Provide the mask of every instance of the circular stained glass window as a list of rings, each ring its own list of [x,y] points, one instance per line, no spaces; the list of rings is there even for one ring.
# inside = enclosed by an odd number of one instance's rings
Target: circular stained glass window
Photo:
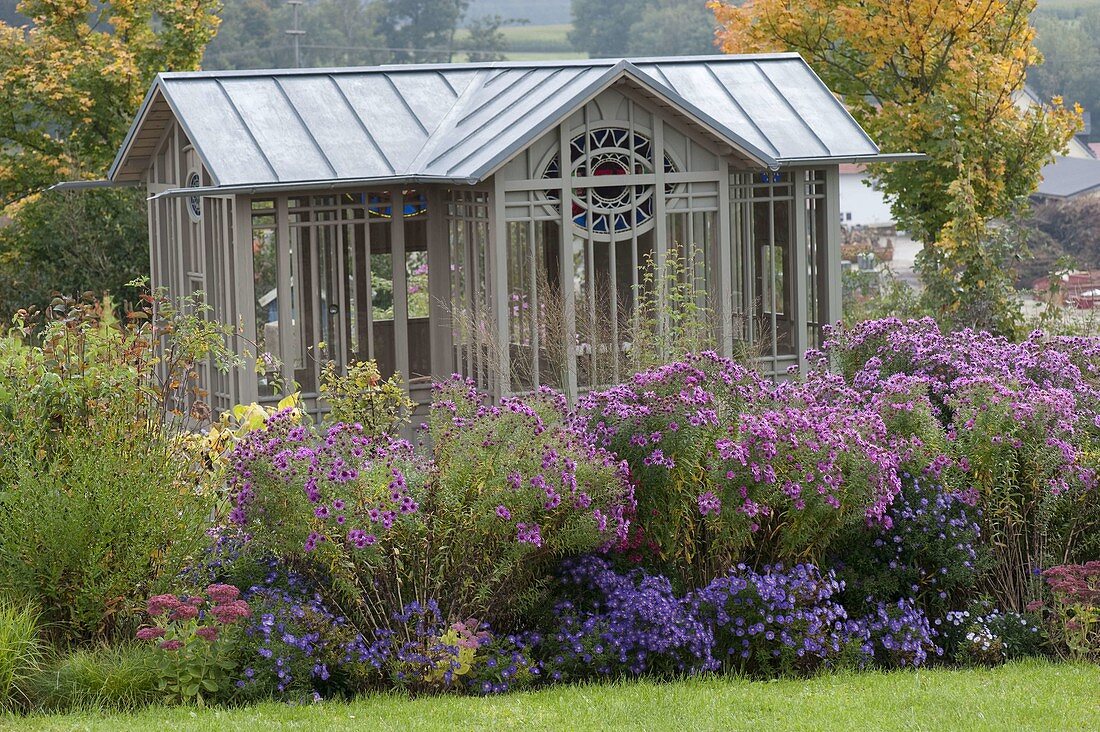
[[[571,216],[577,228],[592,234],[593,238],[606,241],[614,234],[642,233],[653,227],[654,187],[653,183],[633,184],[616,184],[609,180],[609,185],[572,189]],[[616,177],[654,174],[653,147],[651,140],[640,132],[618,127],[602,127],[574,136],[570,142],[570,177]],[[542,177],[546,179],[561,178],[560,157],[555,153],[543,166]],[[680,169],[666,152],[662,161],[664,173],[676,172]],[[548,190],[545,195],[552,201],[559,201],[558,191]],[[665,194],[671,193],[675,185],[666,183]]]
[[[187,197],[187,211],[191,220],[196,223],[202,221],[202,213],[201,198],[197,195]],[[201,187],[201,177],[198,171],[193,170],[188,173],[186,181],[186,187],[191,188],[196,188]]]

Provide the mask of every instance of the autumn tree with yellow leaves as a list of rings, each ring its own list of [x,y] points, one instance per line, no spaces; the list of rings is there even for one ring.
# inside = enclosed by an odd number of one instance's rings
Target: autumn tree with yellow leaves
[[[930,156],[927,162],[873,165],[870,172],[891,202],[897,223],[925,245],[917,263],[924,284],[927,303],[953,325],[975,325],[1009,333],[1015,327],[1018,311],[1013,300],[1010,262],[1020,251],[1007,225],[1039,183],[1041,167],[1066,145],[1081,124],[1080,108],[1067,108],[1058,97],[1045,104],[1027,104],[1021,100],[1027,68],[1041,62],[1029,17],[1037,0],[747,0],[741,6],[715,1],[709,3],[719,22],[718,40],[725,52],[798,51],[832,89],[840,95],[858,121],[885,151],[919,151]]]
[[[51,290],[117,289],[137,272],[147,272],[144,211],[139,191],[99,191],[74,194],[42,194],[51,184],[66,180],[103,177],[125,135],[129,122],[158,71],[196,69],[218,25],[219,0],[23,0],[17,9],[32,22],[28,27],[13,27],[0,22],[0,215],[11,218],[11,223],[0,228],[0,308],[45,299]]]

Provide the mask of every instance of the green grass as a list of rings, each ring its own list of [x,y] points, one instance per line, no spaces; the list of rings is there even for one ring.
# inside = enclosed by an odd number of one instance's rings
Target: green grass
[[[366,697],[355,702],[294,706],[271,703],[235,709],[152,708],[134,714],[110,716],[87,714],[0,719],[0,727],[32,732],[39,730],[118,730],[160,732],[167,729],[213,730],[423,730],[446,729],[509,730],[748,730],[1046,730],[1100,730],[1100,666],[1027,661],[989,670],[945,670],[825,675],[813,679],[753,682],[732,678],[711,678],[665,683],[651,681],[556,687],[530,693],[517,693],[488,698],[430,697],[411,700],[391,695]]]

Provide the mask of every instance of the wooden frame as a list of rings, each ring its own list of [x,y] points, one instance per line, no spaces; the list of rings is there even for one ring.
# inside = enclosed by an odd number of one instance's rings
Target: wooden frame
[[[841,319],[839,177],[837,165],[785,168],[780,171],[745,170],[743,159],[721,154],[719,147],[665,109],[628,90],[611,88],[587,102],[532,146],[558,159],[558,177],[538,176],[538,162],[524,150],[526,166],[501,165],[493,177],[476,186],[422,185],[415,191],[426,203],[425,224],[414,229],[404,209],[414,190],[398,186],[279,192],[257,198],[244,194],[203,196],[201,223],[190,222],[183,196],[151,198],[148,205],[152,282],[175,298],[202,288],[216,316],[236,326],[232,347],[254,361],[265,323],[257,323],[253,201],[269,199],[276,256],[278,347],[284,391],[309,368],[305,407],[316,417],[326,412],[316,390],[320,369],[316,348],[323,332],[339,335],[329,356],[342,367],[354,358],[378,358],[392,347],[392,371],[428,370],[435,380],[462,371],[496,399],[552,382],[571,399],[593,384],[599,342],[577,347],[578,316],[594,322],[605,306],[595,284],[605,269],[611,293],[605,307],[611,322],[610,379],[622,379],[619,291],[630,290],[637,309],[642,252],[651,252],[660,269],[669,257],[671,217],[684,216],[688,240],[695,241],[700,220],[713,237],[702,270],[707,299],[716,314],[716,345],[722,355],[759,352],[761,369],[779,379],[791,365],[805,366],[804,351],[820,342],[822,325]],[[591,131],[616,125],[625,130],[633,152],[637,134],[648,140],[651,167],[619,175],[573,174],[573,142],[583,134],[585,159],[592,158]],[[210,182],[179,124],[172,122],[161,137],[144,178],[150,194],[181,188],[188,169],[199,166],[204,186]],[[536,314],[546,304],[536,282],[542,256],[554,256],[559,263],[552,284],[560,295],[564,361],[561,374],[547,374],[540,356],[546,336]],[[279,394],[262,394],[254,367],[220,377],[212,363],[203,365],[200,375],[218,412],[240,402],[277,401]],[[597,233],[592,215],[578,226],[571,203],[576,194],[590,212],[599,189],[628,191],[631,227]],[[518,350],[511,345],[509,257],[524,257],[527,342]],[[406,263],[411,251],[425,251],[428,265],[427,316],[411,316]],[[382,318],[374,302],[382,279],[392,281],[393,319]],[[531,382],[515,389],[513,358],[530,358]],[[648,226],[638,225],[638,209],[645,196],[651,196]],[[426,399],[425,385],[418,382],[408,388],[413,400]],[[524,231],[522,248],[509,241],[509,227]],[[664,162],[674,143],[683,150],[668,170]],[[372,196],[385,203],[372,213]],[[760,259],[761,246],[772,247],[767,258]],[[315,218],[322,209],[332,218]]]

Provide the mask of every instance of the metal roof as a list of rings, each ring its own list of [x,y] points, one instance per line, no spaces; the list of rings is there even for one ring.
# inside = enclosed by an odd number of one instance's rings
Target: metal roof
[[[1046,165],[1041,169],[1042,179],[1034,195],[1040,197],[1066,199],[1094,191],[1100,191],[1100,160],[1095,159],[1058,156],[1053,162]]]
[[[343,69],[168,73],[157,76],[109,172],[111,181],[139,180],[171,115],[178,119],[218,188],[297,183],[413,179],[464,182],[479,182],[590,99],[615,83],[629,84],[706,131],[750,163],[772,168],[795,162],[872,159],[880,151],[798,54],[765,54],[624,60],[391,66]]]

